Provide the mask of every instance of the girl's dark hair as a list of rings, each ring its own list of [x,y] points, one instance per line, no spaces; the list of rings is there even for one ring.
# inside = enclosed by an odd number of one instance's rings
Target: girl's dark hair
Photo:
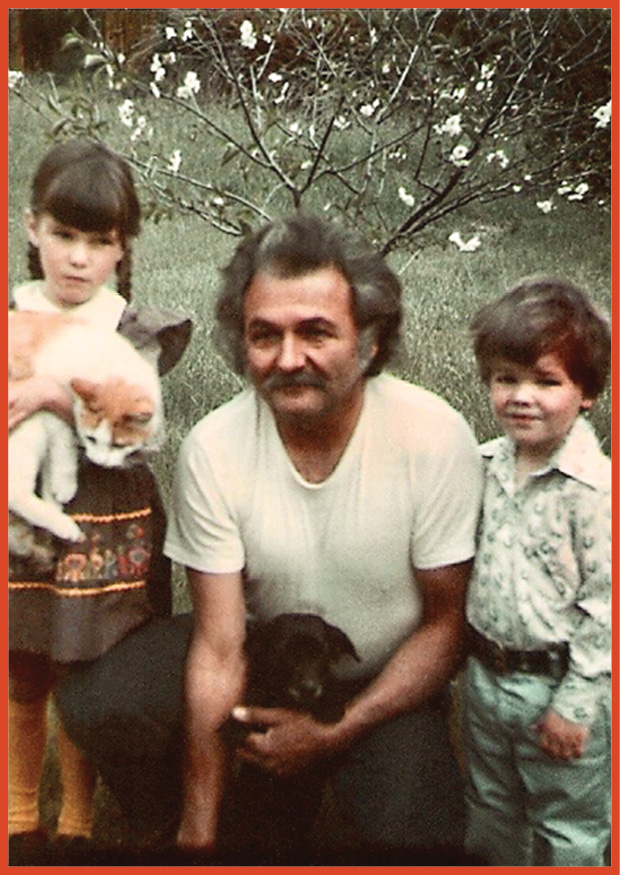
[[[119,293],[129,300],[131,295],[131,239],[139,233],[141,213],[130,168],[126,161],[103,144],[85,140],[72,140],[54,146],[43,159],[37,170],[32,183],[30,209],[36,218],[46,211],[59,222],[86,232],[106,232],[114,230],[118,232],[124,253],[117,266],[117,281]],[[38,250],[30,243],[28,255],[29,273],[34,278],[44,278]]]
[[[533,365],[543,354],[554,353],[559,357],[572,381],[582,388],[585,398],[596,399],[604,387],[609,373],[611,357],[611,333],[608,319],[596,309],[585,291],[567,280],[555,277],[535,276],[520,281],[503,296],[482,308],[475,316],[470,327],[476,357],[482,379],[488,384],[496,361],[501,358],[527,366]]]
[[[264,271],[286,278],[305,275],[324,267],[332,266],[341,272],[350,285],[353,315],[358,331],[373,328],[378,350],[364,371],[367,376],[379,373],[395,353],[398,344],[402,314],[400,282],[381,256],[358,234],[327,222],[322,218],[297,212],[286,219],[271,223],[246,237],[238,246],[231,261],[222,272],[223,283],[216,305],[217,326],[215,332],[215,342],[220,352],[237,373],[243,374],[245,370],[244,327],[244,295],[255,274]]]

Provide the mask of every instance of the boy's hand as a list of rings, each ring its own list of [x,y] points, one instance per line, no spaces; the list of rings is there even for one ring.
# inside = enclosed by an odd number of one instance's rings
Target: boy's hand
[[[589,728],[566,719],[550,708],[534,728],[538,732],[540,749],[553,759],[568,761],[580,758],[585,750],[589,735]]]

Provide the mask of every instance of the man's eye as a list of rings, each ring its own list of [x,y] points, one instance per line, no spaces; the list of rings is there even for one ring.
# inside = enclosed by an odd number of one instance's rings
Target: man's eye
[[[252,345],[259,346],[266,346],[277,342],[278,338],[277,332],[265,329],[251,331],[249,334],[249,341]]]

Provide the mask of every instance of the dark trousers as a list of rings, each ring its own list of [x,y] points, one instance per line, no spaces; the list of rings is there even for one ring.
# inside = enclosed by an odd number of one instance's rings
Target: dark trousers
[[[438,701],[379,725],[343,754],[284,781],[246,764],[234,769],[221,814],[221,843],[226,848],[263,853],[272,860],[289,859],[300,854],[322,802],[328,780],[346,823],[346,835],[361,848],[403,850],[461,847],[463,826],[463,786],[449,740],[445,710]],[[98,660],[73,671],[62,682],[56,698],[69,736],[89,755],[118,800],[137,842],[154,835],[172,838],[178,822],[182,798],[183,698],[183,669],[191,632],[191,616],[187,615],[154,622],[138,630]]]

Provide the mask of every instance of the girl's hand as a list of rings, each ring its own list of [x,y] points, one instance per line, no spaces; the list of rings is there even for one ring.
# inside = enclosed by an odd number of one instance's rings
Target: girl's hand
[[[72,420],[72,405],[71,396],[54,379],[43,376],[35,376],[19,380],[9,380],[8,389],[8,427],[10,431],[35,412],[45,409],[55,413],[70,421]]]
[[[550,708],[534,728],[538,732],[540,749],[553,759],[568,761],[580,758],[585,750],[589,735],[589,728],[566,719]]]

